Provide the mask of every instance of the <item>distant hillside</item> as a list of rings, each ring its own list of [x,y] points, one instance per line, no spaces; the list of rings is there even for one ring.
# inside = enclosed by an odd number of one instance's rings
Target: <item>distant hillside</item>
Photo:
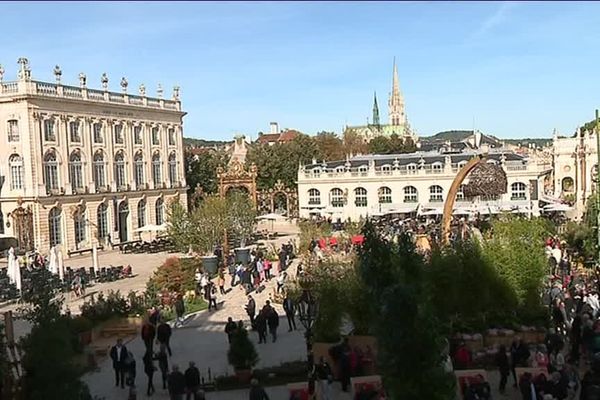
[[[188,138],[184,137],[183,142],[184,146],[210,147],[217,146],[223,146],[229,144],[230,144],[234,141],[216,141],[200,139],[192,138]]]
[[[463,140],[473,134],[473,131],[469,130],[452,130],[450,131],[443,131],[429,137],[423,137],[423,139],[433,141],[458,141]],[[499,141],[502,141],[508,144],[527,146],[531,143],[538,147],[543,147],[551,144],[552,140],[551,138],[546,139],[544,138],[534,138],[512,139],[501,139],[494,136],[485,134]]]

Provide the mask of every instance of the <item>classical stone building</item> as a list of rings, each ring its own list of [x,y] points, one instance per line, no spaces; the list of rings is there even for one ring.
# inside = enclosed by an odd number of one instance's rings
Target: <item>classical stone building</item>
[[[21,249],[36,249],[45,252],[52,246],[61,245],[65,254],[73,250],[90,248],[94,243],[130,241],[139,237],[135,230],[148,224],[162,225],[166,220],[166,205],[174,198],[186,205],[186,188],[182,149],[182,113],[178,87],[174,88],[172,99],[165,99],[160,84],[156,97],[149,97],[144,86],[140,85],[139,94],[128,94],[128,81],[123,77],[120,82],[121,92],[108,91],[108,76],[102,74],[100,90],[88,88],[86,74],[80,73],[78,87],[62,84],[62,73],[58,65],[54,71],[56,83],[49,83],[33,80],[27,59],[20,58],[17,81],[3,81],[4,70],[0,68],[0,234],[17,237]]]
[[[441,215],[448,191],[459,169],[475,156],[486,152],[488,162],[500,164],[506,173],[508,185],[506,194],[487,198],[466,199],[460,190],[458,194],[454,212],[458,214],[480,213],[485,214],[505,211],[538,216],[544,203],[550,201],[543,194],[544,177],[552,170],[537,163],[530,163],[527,157],[502,149],[471,149],[451,150],[443,149],[402,154],[356,156],[345,160],[300,166],[298,174],[298,192],[300,216],[306,218],[316,215],[345,220],[357,220],[368,215],[379,215],[389,213],[431,215]]]
[[[392,89],[389,96],[388,105],[388,124],[381,123],[376,93],[374,98],[372,119],[366,125],[354,126],[346,126],[343,131],[351,131],[355,132],[361,136],[368,142],[373,138],[379,136],[388,136],[395,134],[403,138],[410,138],[413,142],[417,142],[418,138],[416,134],[411,128],[406,115],[404,98],[400,89],[397,68],[394,60],[393,68]]]

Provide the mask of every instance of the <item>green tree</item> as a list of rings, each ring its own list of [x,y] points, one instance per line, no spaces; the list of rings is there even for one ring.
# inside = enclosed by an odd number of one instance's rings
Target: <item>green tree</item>
[[[173,201],[168,204],[167,213],[167,233],[179,252],[187,252],[197,239],[194,233],[194,228],[191,221],[190,214],[178,201]]]
[[[391,146],[390,139],[385,136],[377,136],[372,138],[368,145],[368,150],[370,154],[387,154],[391,153]]]
[[[188,150],[185,155],[185,161],[186,181],[189,187],[188,195],[191,202],[194,197],[193,195],[197,188],[201,188],[201,191],[206,194],[213,194],[217,192],[218,188],[218,180],[216,174],[217,167],[226,167],[229,161],[230,155],[223,150],[207,150],[202,151],[195,154]]]
[[[228,224],[232,233],[240,239],[241,247],[244,247],[247,241],[253,233],[255,227],[257,214],[254,206],[250,198],[246,193],[235,192],[227,196],[227,203],[229,219]]]
[[[360,134],[353,129],[349,129],[344,130],[343,139],[343,143],[346,153],[355,155],[358,154],[366,154],[368,151],[368,145]]]
[[[247,330],[243,327],[238,327],[232,337],[231,343],[227,355],[229,364],[233,366],[235,370],[250,370],[258,363],[259,358],[253,343],[249,338]]]
[[[326,161],[341,160],[345,159],[346,152],[344,148],[344,142],[333,132],[329,132],[324,131],[317,133],[314,139],[319,151],[322,155]]]

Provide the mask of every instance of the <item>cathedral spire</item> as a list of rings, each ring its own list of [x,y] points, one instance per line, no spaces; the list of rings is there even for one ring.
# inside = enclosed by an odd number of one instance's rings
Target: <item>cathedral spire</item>
[[[373,113],[373,124],[378,126],[379,125],[380,125],[379,111],[378,106],[376,94],[376,92],[374,92],[374,96]]]
[[[393,77],[392,92],[390,95],[388,106],[389,106],[389,110],[388,114],[389,120],[389,124],[395,126],[404,125],[406,122],[406,118],[404,108],[404,101],[400,90],[399,83],[397,68],[394,56],[393,67]]]

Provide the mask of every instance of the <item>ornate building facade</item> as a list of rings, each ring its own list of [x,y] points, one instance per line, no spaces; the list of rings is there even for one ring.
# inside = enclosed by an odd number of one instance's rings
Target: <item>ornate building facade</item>
[[[166,207],[170,200],[176,199],[186,206],[186,187],[182,148],[182,120],[185,113],[181,109],[178,86],[174,88],[172,99],[165,99],[160,84],[155,98],[147,96],[145,87],[141,84],[138,95],[128,94],[128,80],[121,78],[121,92],[109,91],[107,74],[101,75],[102,90],[88,89],[86,74],[80,73],[78,86],[65,85],[61,82],[62,72],[58,66],[54,70],[56,83],[33,81],[27,58],[19,60],[18,80],[8,82],[3,80],[4,70],[0,68],[0,234],[16,237],[22,250],[38,249],[45,252],[52,246],[61,245],[65,252],[82,249],[111,240],[116,243],[137,239],[136,229],[149,224],[162,225],[166,220]]]
[[[538,216],[545,200],[542,189],[544,177],[552,171],[536,163],[530,163],[528,158],[503,149],[490,149],[485,152],[481,150],[464,149],[456,151],[421,151],[405,154],[355,156],[346,160],[300,166],[298,174],[298,192],[300,217],[321,216],[344,220],[357,220],[362,217],[392,213],[402,214],[441,215],[446,196],[457,173],[470,159],[480,154],[487,153],[487,161],[502,166],[507,176],[507,194],[485,198],[466,199],[461,189],[457,195],[454,212],[460,215],[475,213],[487,214],[505,211]]]
[[[416,143],[418,138],[411,128],[406,115],[404,98],[400,89],[397,68],[394,60],[393,68],[392,89],[389,96],[388,105],[388,124],[381,124],[379,112],[379,108],[376,94],[374,94],[373,112],[371,121],[366,125],[356,126],[346,126],[344,131],[352,131],[357,133],[364,138],[365,141],[369,141],[373,138],[379,136],[388,136],[395,134],[403,138],[409,138]]]

